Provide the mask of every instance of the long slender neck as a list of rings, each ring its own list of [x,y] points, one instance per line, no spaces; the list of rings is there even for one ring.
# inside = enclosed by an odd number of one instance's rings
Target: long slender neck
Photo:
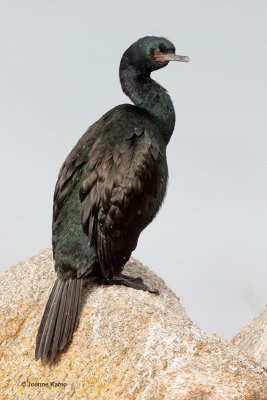
[[[137,106],[147,111],[152,116],[160,130],[160,131],[167,145],[173,132],[175,123],[175,113],[172,101],[166,90],[151,78],[149,74],[146,76],[137,72],[133,67],[127,64],[120,67],[120,79],[122,88],[124,92],[133,102]]]

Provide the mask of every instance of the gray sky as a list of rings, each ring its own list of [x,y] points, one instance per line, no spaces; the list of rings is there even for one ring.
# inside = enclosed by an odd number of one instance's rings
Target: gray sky
[[[177,294],[191,319],[205,330],[227,338],[231,337],[260,311],[266,301],[267,183],[267,134],[266,100],[267,42],[267,4],[266,0],[176,1],[69,1],[1,1],[0,30],[0,63],[1,195],[0,199],[1,221],[1,243],[0,266],[2,270],[36,253],[41,249],[51,246],[51,221],[53,192],[59,169],[65,158],[87,127],[113,106],[129,101],[119,88],[118,69],[121,55],[135,40],[146,35],[165,36],[175,44],[178,53],[190,56],[190,64],[173,63],[152,76],[168,89],[175,105],[177,121],[174,133],[168,147],[169,181],[168,193],[159,215],[140,236],[138,248],[133,255],[160,275]]]

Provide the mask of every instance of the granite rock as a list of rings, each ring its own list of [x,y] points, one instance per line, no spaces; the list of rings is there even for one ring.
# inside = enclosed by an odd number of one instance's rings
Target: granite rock
[[[162,280],[139,262],[131,258],[124,271],[133,276],[142,276],[151,287],[160,289],[160,296],[120,286],[101,286],[89,282],[84,288],[79,325],[68,348],[60,354],[52,366],[45,366],[34,360],[35,339],[44,308],[55,279],[51,249],[47,249],[7,270],[0,277],[0,327],[1,389],[0,399],[61,399],[128,400],[239,400],[267,400],[267,385],[266,374],[261,366],[245,356],[240,349],[217,336],[204,333],[187,317],[178,299]]]
[[[260,314],[247,326],[240,330],[240,332],[233,338],[231,342],[239,347],[243,353],[257,362],[261,365],[267,370],[267,304]]]

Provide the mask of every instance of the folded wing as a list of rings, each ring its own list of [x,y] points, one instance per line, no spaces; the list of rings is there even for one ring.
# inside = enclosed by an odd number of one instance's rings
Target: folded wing
[[[106,133],[98,138],[91,149],[83,183],[80,192],[80,198],[82,202],[82,223],[84,232],[88,235],[90,245],[94,247],[98,256],[102,276],[108,279],[120,272],[135,248],[140,233],[152,219],[150,211],[156,191],[158,167],[158,160],[160,156],[160,149],[150,130],[144,127],[131,126],[131,129],[117,130],[115,135]]]

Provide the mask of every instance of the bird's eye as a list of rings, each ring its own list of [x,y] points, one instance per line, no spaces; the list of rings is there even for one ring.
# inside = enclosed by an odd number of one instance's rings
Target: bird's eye
[[[159,51],[162,53],[167,53],[168,51],[168,50],[164,44],[162,42],[159,46]]]

